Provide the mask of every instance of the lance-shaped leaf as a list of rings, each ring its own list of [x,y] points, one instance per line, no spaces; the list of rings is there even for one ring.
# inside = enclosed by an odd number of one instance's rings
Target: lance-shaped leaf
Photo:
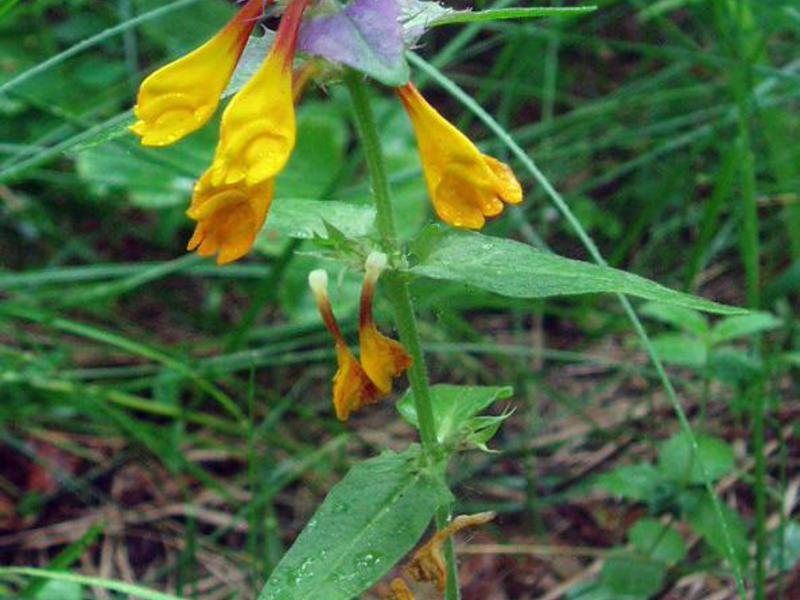
[[[420,261],[409,271],[415,275],[463,283],[505,296],[517,298],[540,298],[553,296],[598,293],[620,293],[665,303],[721,314],[747,313],[744,309],[723,305],[670,289],[642,277],[613,268],[565,258],[510,239],[497,238],[469,232],[447,230],[438,226],[429,226],[414,244],[413,251]]]
[[[300,51],[321,57],[331,62],[349,66],[370,76],[389,86],[402,86],[409,80],[409,68],[404,55],[403,31],[400,21],[400,8],[396,0],[354,0],[341,11],[335,14],[316,17],[305,21],[300,30],[298,46]]]
[[[259,600],[349,600],[356,597],[378,580],[414,546],[425,531],[436,509],[453,499],[442,478],[420,467],[420,452],[418,447],[413,447],[401,454],[387,453],[357,465],[333,489],[276,568],[259,596]]]

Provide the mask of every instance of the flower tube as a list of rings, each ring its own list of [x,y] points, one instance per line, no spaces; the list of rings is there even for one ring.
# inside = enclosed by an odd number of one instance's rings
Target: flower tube
[[[372,307],[376,285],[379,277],[387,263],[387,256],[379,252],[372,252],[368,257],[365,264],[365,277],[361,295],[359,319],[359,339],[361,364],[364,370],[382,395],[388,394],[392,391],[393,380],[403,374],[412,365],[412,359],[400,343],[381,334],[374,323]]]
[[[243,181],[248,185],[254,185],[275,177],[285,166],[295,145],[296,135],[292,69],[301,17],[310,0],[291,0],[281,20],[274,44],[260,69],[235,96],[223,114],[220,133],[220,139],[210,171],[212,185],[230,185]]]
[[[237,15],[213,38],[192,52],[152,73],[141,84],[134,113],[138,120],[129,129],[141,138],[141,143],[146,146],[168,146],[204,126],[213,115],[229,82],[248,39],[263,10],[264,0],[249,0]]]
[[[326,271],[319,269],[311,272],[308,277],[309,285],[314,294],[318,309],[326,326],[334,338],[338,365],[338,369],[334,377],[333,402],[337,418],[342,421],[346,421],[352,413],[358,410],[365,405],[377,403],[380,393],[365,372],[349,348],[334,317],[327,292],[328,278]]]
[[[470,229],[481,229],[485,224],[486,218],[497,216],[503,211],[504,203],[517,204],[523,200],[522,189],[510,167],[492,157],[482,154],[468,138],[438,113],[423,97],[411,82],[396,90],[412,122],[416,135],[426,183],[437,215],[451,226]]]

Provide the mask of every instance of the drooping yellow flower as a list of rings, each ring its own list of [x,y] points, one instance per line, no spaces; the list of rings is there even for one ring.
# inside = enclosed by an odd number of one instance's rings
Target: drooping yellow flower
[[[237,260],[247,254],[251,249],[257,235],[264,223],[272,201],[274,180],[270,180],[251,186],[241,182],[229,185],[214,185],[211,181],[210,172],[206,173],[196,184],[190,207],[187,212],[188,216],[198,222],[193,235],[187,246],[188,250],[197,250],[198,254],[205,257],[217,254],[217,263],[221,265]]]
[[[141,138],[141,143],[146,146],[166,146],[174,143],[205,125],[215,112],[222,94],[227,86],[248,39],[263,10],[264,0],[249,0],[239,13],[213,38],[192,52],[156,71],[146,78],[140,87],[134,113],[138,120],[130,129]]]
[[[492,157],[482,154],[470,140],[436,111],[423,97],[412,83],[396,90],[412,122],[416,135],[426,182],[436,212],[440,218],[451,226],[478,230],[484,226],[486,218],[499,215],[504,207],[504,203],[517,204],[523,200],[522,189],[513,172],[508,166]]]
[[[211,180],[214,185],[230,185],[243,181],[248,185],[254,185],[275,177],[285,166],[295,145],[296,129],[292,80],[292,66],[301,18],[309,0],[293,0],[288,6],[280,23],[274,44],[260,69],[236,95],[223,113],[219,142],[211,169]]]
[[[361,363],[364,370],[383,396],[388,394],[392,391],[393,380],[403,374],[412,364],[411,358],[400,343],[381,334],[374,323],[372,307],[377,281],[387,262],[387,255],[375,251],[368,256],[365,265],[365,277],[361,296],[359,322],[359,339]]]
[[[347,420],[351,414],[366,405],[376,403],[381,395],[349,348],[334,317],[327,292],[328,279],[325,270],[314,270],[309,275],[308,280],[321,315],[326,326],[334,338],[338,365],[338,369],[334,377],[333,402],[337,418],[342,421]]]

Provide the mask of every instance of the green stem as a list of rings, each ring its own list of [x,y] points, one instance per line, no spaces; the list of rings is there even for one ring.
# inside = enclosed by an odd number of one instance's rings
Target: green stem
[[[390,273],[385,276],[385,286],[395,314],[396,324],[400,339],[413,361],[408,376],[419,424],[420,435],[425,455],[429,464],[434,464],[439,459],[439,446],[436,436],[429,382],[413,306],[407,280],[399,273]],[[376,123],[361,75],[353,71],[348,71],[344,79],[350,94],[355,121],[368,167],[376,211],[376,221],[383,250],[390,256],[393,264],[402,257],[395,226],[394,215],[386,169]],[[445,544],[445,555],[448,576],[445,600],[460,600],[457,567],[452,539]],[[450,515],[448,509],[439,509],[435,519],[437,528],[441,529],[449,522]]]

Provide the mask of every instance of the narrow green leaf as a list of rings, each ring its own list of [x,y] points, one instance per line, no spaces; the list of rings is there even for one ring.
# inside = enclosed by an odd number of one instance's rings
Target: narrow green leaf
[[[652,338],[652,344],[655,349],[662,360],[666,363],[683,366],[699,368],[705,365],[707,361],[707,348],[703,342],[695,338],[689,337],[683,334],[671,333],[658,335]]]
[[[65,61],[69,58],[114,36],[134,28],[152,19],[162,18],[172,11],[184,8],[199,2],[199,0],[176,0],[175,2],[162,6],[123,22],[113,27],[106,29],[95,35],[87,38],[60,53],[53,56],[39,64],[19,74],[0,85],[0,94],[4,94],[32,78]]]
[[[683,307],[667,305],[651,302],[642,306],[640,310],[642,314],[660,321],[692,334],[700,338],[704,338],[708,334],[709,328],[708,321],[706,317],[697,311]]]
[[[590,4],[590,6],[560,7],[503,8],[472,12],[468,11],[461,11],[436,18],[429,23],[430,26],[439,26],[444,25],[505,20],[521,20],[537,18],[572,16],[579,16],[596,11],[598,7]]]
[[[437,436],[440,443],[451,441],[467,426],[469,421],[499,399],[506,399],[511,397],[513,390],[509,387],[479,386],[463,386],[444,384],[431,386],[431,399]],[[403,418],[414,427],[418,427],[418,421],[411,389],[410,388],[397,404],[397,408]]]
[[[0,567],[0,578],[11,576],[21,576],[38,577],[67,582],[72,582],[107,589],[147,600],[182,600],[178,597],[125,582],[95,577],[86,576],[69,572],[64,572],[24,567]]]
[[[673,290],[639,276],[609,267],[565,258],[510,239],[495,238],[476,233],[446,230],[437,226],[431,226],[422,233],[412,248],[420,262],[409,270],[415,275],[463,283],[506,296],[520,298],[540,298],[553,296],[595,293],[619,293],[684,307],[724,314],[736,314],[748,312],[743,309],[719,304]]]
[[[783,323],[782,320],[769,313],[763,312],[759,312],[750,314],[727,318],[716,324],[711,331],[711,342],[713,346],[723,342],[743,337],[764,331],[775,329],[781,327]]]
[[[417,542],[427,527],[437,508],[451,501],[449,490],[440,478],[420,468],[421,455],[418,447],[414,447],[401,454],[387,453],[357,465],[333,488],[293,545],[277,566],[259,596],[259,600],[350,600],[368,588],[404,556]]]

